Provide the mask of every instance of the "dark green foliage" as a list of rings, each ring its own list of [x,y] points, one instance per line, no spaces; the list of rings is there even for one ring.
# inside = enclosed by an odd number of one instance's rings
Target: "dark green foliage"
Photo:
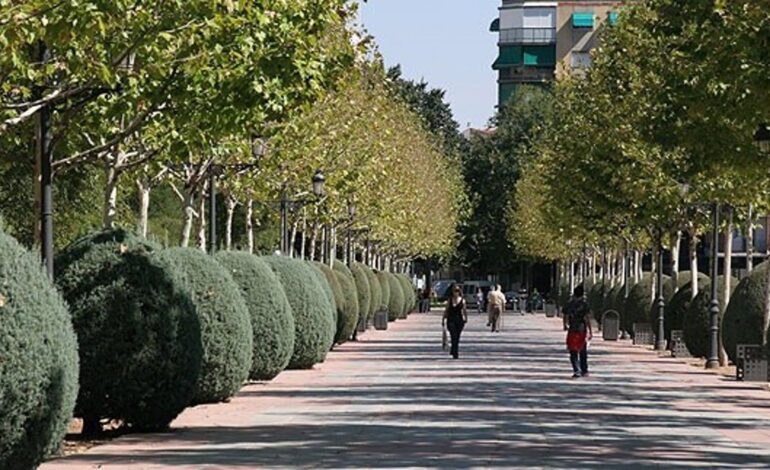
[[[371,295],[369,318],[371,319],[376,311],[382,310],[386,302],[383,302],[383,289],[381,283],[373,269],[367,268],[365,272],[369,283]]]
[[[342,301],[339,285],[333,275],[331,280],[327,278],[321,264],[317,262],[308,262],[314,277],[315,277],[322,289],[327,300],[331,304],[336,326],[338,319],[338,301]]]
[[[615,298],[612,302],[613,308],[617,310],[621,313],[621,325],[624,330],[632,332],[633,323],[640,322],[649,322],[649,312],[652,305],[652,279],[648,273],[644,273],[642,280],[635,284],[630,285],[628,297],[624,298],[625,295],[624,286],[616,286]],[[633,279],[628,281],[633,284]]]
[[[520,258],[506,236],[508,228],[504,215],[512,202],[509,196],[519,179],[522,164],[534,150],[533,143],[538,141],[538,136],[544,121],[551,113],[553,99],[550,91],[542,86],[519,86],[507,105],[500,108],[492,123],[496,128],[494,135],[473,135],[468,144],[469,150],[462,153],[462,169],[465,185],[469,193],[473,195],[469,217],[459,228],[458,261],[470,271],[482,273],[504,271],[515,268]]]
[[[404,288],[404,296],[405,298],[404,302],[406,305],[406,313],[408,314],[414,312],[415,308],[417,305],[417,293],[414,288],[412,281],[406,274],[401,274],[399,277]]]
[[[337,312],[337,321],[335,337],[335,343],[340,344],[345,342],[350,339],[354,331],[358,321],[359,309],[355,286],[352,274],[348,277],[339,270],[333,270],[326,265],[321,263],[314,263],[317,268],[321,270],[325,278],[332,290],[335,300]]]
[[[358,300],[354,280],[352,275],[348,276],[342,272],[334,270],[333,272],[336,277],[341,288],[345,306],[343,321],[338,323],[336,339],[338,343],[342,343],[351,338],[354,334],[360,318],[360,310],[358,304]]]
[[[670,302],[675,292],[675,285],[673,279],[664,275],[663,293],[664,301],[664,307]],[[657,299],[651,303],[648,313],[648,319],[651,325],[653,325],[653,329],[656,333],[658,330],[658,319],[659,315],[657,303]],[[664,325],[665,323],[665,310],[664,312]]]
[[[707,281],[699,291],[698,295],[691,303],[683,318],[683,327],[685,344],[692,355],[696,357],[708,357],[710,342],[709,336],[710,322],[711,288],[711,284]],[[720,325],[723,316],[725,305],[724,291],[725,285],[725,277],[720,275],[717,282],[718,290],[718,297],[720,308]],[[731,290],[733,293],[739,281],[732,277],[731,284]]]
[[[38,258],[27,252],[12,238],[0,233],[0,469],[23,470],[36,467],[44,457],[58,450],[65,433],[75,405],[78,383],[78,358],[76,337],[64,302],[41,269]]]
[[[682,271],[678,273],[676,281],[677,287],[677,291],[682,288],[692,283],[692,271]],[[704,283],[709,282],[709,277],[702,273],[698,272],[697,276],[699,281],[698,285],[700,291],[700,286]]]
[[[403,289],[401,284],[393,273],[384,273],[388,282],[390,291],[388,307],[388,315],[389,321],[394,321],[399,318],[403,311],[405,302],[404,297]]]
[[[314,364],[323,362],[333,343],[336,330],[336,315],[334,307],[329,301],[324,287],[319,281],[318,275],[311,265],[303,261],[280,256],[268,256],[262,258],[271,268],[280,280],[292,308],[295,322],[295,335],[294,350],[288,368],[293,369],[305,369],[312,368]]]
[[[161,264],[169,269],[174,277],[190,295],[198,317],[203,348],[203,358],[192,403],[214,403],[228,399],[238,392],[247,378],[250,370],[253,347],[252,330],[249,311],[238,286],[225,268],[212,257],[195,248],[171,248],[154,253],[154,258]]]
[[[246,252],[228,252],[222,251],[215,254],[215,259],[224,266],[239,287],[250,314],[253,341],[252,358],[249,378],[253,380],[271,380],[287,367],[294,349],[295,327],[294,318],[286,294],[278,278],[269,266],[256,256]]]
[[[362,316],[367,317],[369,312],[362,312],[359,305],[357,292],[354,278],[352,273],[348,267],[343,263],[335,260],[333,268],[338,280],[342,293],[345,298],[345,308],[347,309],[346,318],[347,322],[341,331],[338,327],[337,338],[343,337],[347,339],[351,337],[354,333],[359,320]],[[374,299],[374,286],[370,285],[372,292]],[[367,277],[371,271],[367,269]],[[379,289],[376,294],[379,295]]]
[[[730,360],[734,362],[736,358],[736,348],[738,344],[760,345],[766,342],[768,332],[765,320],[769,307],[767,303],[767,291],[770,272],[770,263],[764,262],[757,267],[751,274],[743,279],[737,286],[726,309],[722,323],[722,342]]]
[[[390,283],[388,279],[388,273],[380,271],[376,273],[376,276],[381,288],[381,304],[378,310],[383,310],[388,311],[390,303],[391,291]]]
[[[416,304],[416,295],[413,286],[412,282],[407,275],[403,274],[396,274],[397,278],[401,285],[404,296],[404,313],[405,315],[413,312]]]
[[[80,359],[80,389],[75,414],[84,418],[86,427],[93,429],[101,418],[115,419],[138,429],[159,429],[165,427],[191,402],[202,359],[200,328],[194,306],[181,285],[166,267],[150,256],[154,246],[122,230],[96,232],[73,243],[56,260],[56,282],[68,304],[78,338]]]
[[[666,338],[670,339],[672,330],[683,330],[683,320],[686,312],[689,308],[692,300],[692,290],[691,271],[685,271],[679,273],[677,280],[679,287],[677,291],[671,299],[666,303],[665,316],[665,322],[664,322]],[[709,282],[709,278],[702,273],[698,273],[698,285],[699,293]],[[688,281],[683,283],[683,279]]]
[[[587,300],[593,316],[598,321],[600,322],[604,311],[604,303],[605,291],[608,286],[600,282],[596,282],[587,293]]]
[[[604,299],[603,297],[602,308],[603,312],[606,312],[610,310],[614,310],[621,314],[622,318],[622,305],[618,306],[618,294],[623,295],[623,286],[617,284],[613,287],[606,286]]]
[[[368,312],[371,314],[376,306],[373,307],[372,300],[372,291],[368,280],[367,271],[369,268],[360,263],[353,263],[350,268],[353,275],[358,297],[360,311]]]

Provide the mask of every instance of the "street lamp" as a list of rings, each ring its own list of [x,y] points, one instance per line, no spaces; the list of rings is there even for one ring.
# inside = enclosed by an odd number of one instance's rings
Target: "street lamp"
[[[319,168],[315,173],[312,178],[312,190],[315,196],[322,197],[325,193],[325,177],[323,171]]]
[[[709,351],[706,364],[707,369],[719,368],[719,319],[720,309],[718,295],[718,250],[720,211],[721,208],[719,202],[715,202],[710,205],[712,215],[711,273],[710,271],[711,283],[710,301],[709,312]],[[684,200],[690,191],[690,186],[686,182],[679,185],[680,193]],[[698,273],[692,273],[694,277]],[[758,143],[760,141],[755,138]]]
[[[754,142],[757,147],[761,153],[766,154],[770,153],[770,128],[767,123],[763,123],[759,125],[757,130],[754,135]]]
[[[348,206],[349,225],[347,230],[346,251],[346,257],[348,262],[348,266],[352,265],[353,261],[352,256],[352,235],[353,225],[355,218],[357,208],[354,202],[349,201]]]

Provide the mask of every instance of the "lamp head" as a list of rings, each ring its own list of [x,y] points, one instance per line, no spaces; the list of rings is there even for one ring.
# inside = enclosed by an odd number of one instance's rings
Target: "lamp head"
[[[318,169],[315,173],[312,178],[312,187],[313,193],[318,197],[322,197],[325,193],[325,177],[322,170]]]

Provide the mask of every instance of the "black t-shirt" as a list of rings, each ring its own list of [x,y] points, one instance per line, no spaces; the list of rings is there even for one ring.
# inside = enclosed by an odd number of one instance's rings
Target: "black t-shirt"
[[[567,323],[569,331],[578,332],[586,332],[588,319],[590,312],[586,299],[582,298],[572,298],[564,308],[564,313]]]

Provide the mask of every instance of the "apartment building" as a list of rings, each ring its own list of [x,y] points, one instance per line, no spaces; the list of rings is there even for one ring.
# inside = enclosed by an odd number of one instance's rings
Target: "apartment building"
[[[490,30],[498,34],[499,56],[492,66],[498,73],[498,104],[503,105],[520,84],[546,84],[564,74],[579,73],[591,65],[590,51],[596,46],[602,30],[617,23],[619,9],[624,2],[617,0],[527,1],[523,0],[503,0],[498,17],[492,22]]]

